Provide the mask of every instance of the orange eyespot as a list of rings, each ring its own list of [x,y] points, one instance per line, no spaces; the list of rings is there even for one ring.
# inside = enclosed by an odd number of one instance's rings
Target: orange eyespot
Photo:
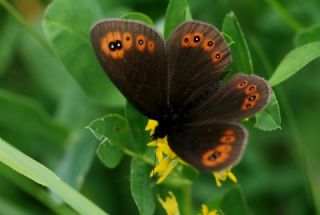
[[[214,39],[210,38],[209,39],[205,39],[202,44],[202,48],[204,51],[209,52],[214,49],[215,46]]]
[[[235,136],[227,135],[226,136],[222,136],[220,139],[220,142],[226,144],[230,144],[235,142],[236,140]]]
[[[232,147],[229,145],[220,145],[216,147],[205,152],[202,156],[202,164],[207,167],[213,167],[218,165],[224,162],[229,158],[229,154],[232,150]]]
[[[132,48],[133,42],[132,34],[129,32],[125,32],[122,37],[123,45],[124,49],[128,51],[129,50]]]
[[[257,88],[256,85],[252,84],[253,85],[249,85],[245,90],[245,93],[248,94],[253,93],[256,89]]]
[[[184,47],[189,47],[192,41],[192,35],[191,34],[187,34],[183,36],[181,42],[181,46]]]
[[[190,46],[195,47],[199,46],[201,43],[203,39],[203,34],[199,33],[201,32],[196,32],[194,33],[193,34],[191,40]]]
[[[254,107],[256,103],[255,101],[249,101],[245,100],[243,103],[242,108],[241,106],[241,110],[248,110]]]
[[[155,47],[156,49],[154,41],[150,41],[152,40],[148,41],[148,50],[150,53],[154,53],[155,51]]]
[[[119,32],[108,32],[106,36],[101,39],[101,41],[100,45],[102,50],[106,56],[110,56],[114,59],[122,59],[124,55],[123,44],[121,39],[121,33]]]
[[[146,42],[147,43],[145,35],[141,34],[140,34],[136,36],[136,46],[139,52],[143,52],[146,46]]]
[[[245,99],[249,102],[258,101],[260,98],[260,94],[258,93],[254,93],[250,95]]]
[[[237,84],[237,88],[239,89],[243,89],[244,88],[248,85],[248,81],[246,80],[245,80],[241,81],[241,82]]]
[[[220,61],[221,61],[221,60],[223,57],[223,55],[221,51],[215,51],[214,53],[213,51],[212,58],[213,62],[216,63]]]

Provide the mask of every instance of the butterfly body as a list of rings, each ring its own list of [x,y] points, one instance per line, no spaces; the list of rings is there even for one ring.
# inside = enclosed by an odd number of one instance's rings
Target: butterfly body
[[[106,73],[116,86],[135,107],[147,117],[159,121],[152,138],[155,139],[167,136],[170,148],[182,159],[198,168],[217,171],[236,164],[239,160],[247,140],[247,131],[238,122],[255,114],[266,106],[270,97],[270,86],[263,78],[253,75],[236,74],[224,84],[219,83],[226,74],[226,69],[232,60],[229,47],[218,30],[209,24],[193,21],[182,23],[171,35],[166,43],[156,30],[140,22],[112,19],[97,23],[92,29],[91,38],[96,55]]]

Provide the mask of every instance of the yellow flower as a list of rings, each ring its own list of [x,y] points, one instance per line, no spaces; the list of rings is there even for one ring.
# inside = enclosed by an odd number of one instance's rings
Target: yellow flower
[[[208,207],[206,206],[208,205],[203,204],[202,207],[202,213],[198,215],[218,215],[218,211],[217,210],[209,211]]]
[[[176,198],[172,192],[170,190],[168,193],[169,195],[164,199],[166,200],[161,199],[159,195],[158,196],[158,200],[162,206],[165,210],[167,214],[168,215],[180,215],[178,204]],[[209,211],[208,206],[204,204],[202,206],[202,213],[198,214],[201,215],[218,215],[218,211],[217,210]]]
[[[237,179],[235,175],[231,172],[231,169],[226,169],[224,170],[223,170],[219,172],[212,172],[213,176],[215,177],[216,185],[219,187],[223,186],[222,185],[221,181],[225,181],[229,178],[232,182],[237,183]]]
[[[202,206],[202,214],[199,215],[218,215],[218,211],[217,210],[209,211],[208,206],[204,204]]]
[[[150,178],[156,175],[159,176],[156,182],[158,184],[164,181],[167,177],[173,170],[177,164],[178,159],[176,155],[170,148],[167,141],[167,136],[163,138],[159,138],[148,143],[147,145],[152,147],[156,147],[156,152],[157,164],[150,174]],[[158,124],[158,122],[154,120],[149,120],[145,130],[150,130],[150,135],[151,137],[154,133],[155,129]]]
[[[176,202],[176,198],[173,193],[169,191],[169,196],[166,197],[165,200],[161,199],[159,195],[158,194],[158,199],[160,203],[165,210],[167,214],[168,215],[180,215],[180,214],[177,201]]]
[[[158,122],[155,120],[151,120],[149,119],[146,127],[145,128],[146,131],[150,130],[150,136],[152,136],[154,134],[155,130],[156,126],[157,128]]]

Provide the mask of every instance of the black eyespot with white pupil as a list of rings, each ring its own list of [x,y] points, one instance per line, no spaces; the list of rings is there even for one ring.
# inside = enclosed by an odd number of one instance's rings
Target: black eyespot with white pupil
[[[139,45],[143,45],[144,42],[141,38],[138,42]]]
[[[221,55],[222,54],[218,53],[215,55],[216,59],[220,59]]]
[[[210,41],[206,44],[210,47],[213,46],[213,41]]]
[[[251,101],[255,100],[256,98],[257,97],[253,95],[249,97],[248,100]]]
[[[209,159],[211,161],[212,161],[218,158],[221,154],[221,152],[217,151],[213,153],[209,156],[208,160]]]
[[[200,41],[200,37],[199,36],[195,36],[194,39],[195,44],[196,43]]]
[[[120,40],[116,40],[115,43],[117,49],[120,50],[122,49],[122,44]]]
[[[114,42],[110,42],[108,46],[111,51],[115,51],[117,48],[116,43]]]

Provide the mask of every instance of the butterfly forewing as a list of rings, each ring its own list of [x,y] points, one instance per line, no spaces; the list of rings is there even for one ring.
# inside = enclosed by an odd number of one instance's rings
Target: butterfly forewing
[[[200,169],[216,171],[222,170],[231,167],[237,163],[241,157],[246,141],[247,133],[244,127],[237,124],[227,123],[221,123],[212,121],[204,123],[193,124],[186,126],[178,132],[169,135],[168,138],[169,144],[172,150],[181,158],[188,163]]]
[[[149,118],[156,119],[160,116],[167,105],[168,80],[167,67],[167,61],[164,41],[160,35],[153,29],[142,23],[134,21],[128,21],[114,19],[102,21],[95,24],[91,31],[91,40],[96,54],[103,68],[109,77],[128,100],[140,111]]]
[[[263,109],[268,103],[270,98],[271,92],[271,88],[269,84],[263,79],[257,76],[253,75],[235,74],[229,81],[219,88],[217,92],[204,103],[198,106],[190,115],[190,119],[189,119],[191,123],[204,121],[211,120],[229,122],[239,121],[252,116]]]
[[[225,69],[231,62],[231,57],[229,49],[225,41],[222,36],[215,27],[201,22],[191,21],[182,24],[174,31],[167,42],[168,57],[169,65],[169,90],[170,88],[169,98],[170,104],[174,107],[184,107],[193,102],[209,89],[217,89],[219,81],[223,78],[226,73]]]

